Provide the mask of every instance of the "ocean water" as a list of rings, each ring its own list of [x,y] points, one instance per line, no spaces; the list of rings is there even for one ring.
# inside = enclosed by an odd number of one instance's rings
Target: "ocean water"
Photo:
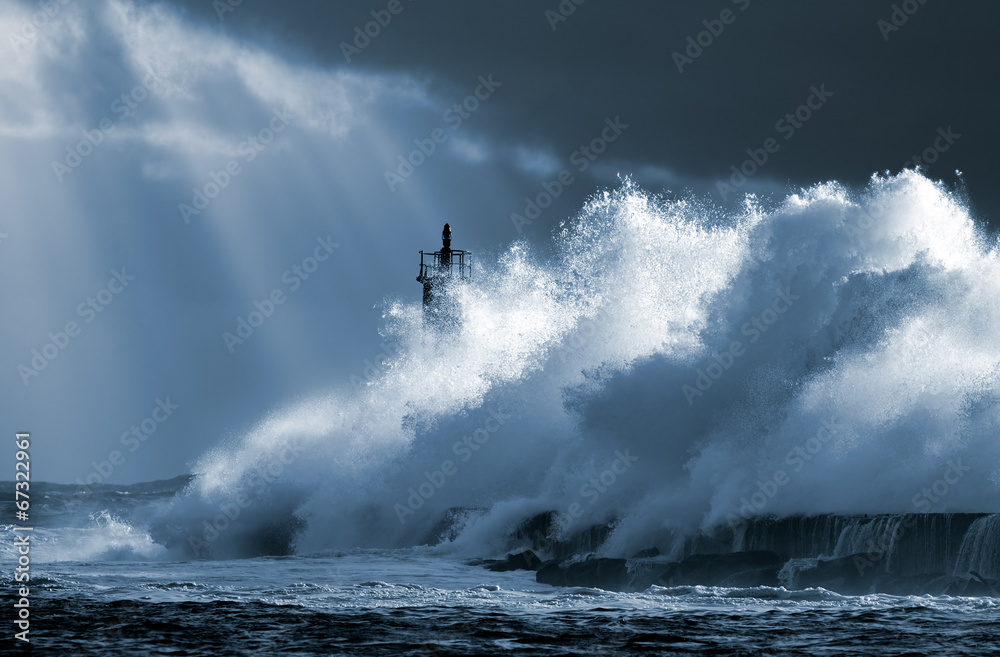
[[[589,588],[559,588],[535,583],[532,572],[493,573],[437,553],[431,547],[387,550],[370,549],[236,560],[162,561],[70,561],[38,565],[33,586],[31,644],[41,654],[108,655],[230,655],[253,654],[328,655],[621,655],[644,654],[697,655],[994,655],[1000,642],[1000,600],[993,598],[862,596],[843,596],[821,589],[790,591],[780,588],[653,587],[640,593],[615,593]]]
[[[55,654],[625,654],[989,654],[998,650],[996,597],[842,595],[823,589],[671,587],[624,593],[537,584],[531,571],[493,573],[469,562],[532,546],[547,559],[546,546],[604,527],[608,536],[582,551],[620,558],[655,545],[667,558],[684,558],[693,538],[729,527],[738,537],[727,549],[762,540],[790,555],[813,539],[787,532],[746,532],[761,518],[881,516],[879,522],[838,521],[828,557],[879,549],[888,565],[905,540],[893,533],[907,514],[997,514],[1000,510],[1000,265],[996,240],[977,225],[962,192],[906,170],[897,176],[874,176],[863,190],[828,182],[775,199],[747,198],[742,210],[728,214],[694,197],[662,198],[630,183],[598,194],[543,247],[524,240],[476,261],[473,280],[444,292],[454,322],[425,323],[418,298],[384,303],[384,353],[365,362],[347,386],[330,388],[286,408],[247,412],[257,426],[205,453],[188,477],[131,486],[32,486],[32,645]],[[1000,521],[979,515],[959,546],[927,545],[949,556],[947,575],[1000,578]],[[526,519],[550,511],[559,520],[542,537],[518,531]],[[14,559],[11,526],[5,526],[4,558]]]
[[[636,593],[616,593],[593,588],[561,588],[537,583],[531,571],[491,572],[460,557],[449,544],[395,548],[360,548],[232,559],[178,559],[139,528],[142,507],[183,497],[187,478],[150,485],[96,488],[85,496],[72,486],[38,486],[43,501],[31,540],[31,647],[42,654],[105,655],[231,655],[254,654],[329,655],[488,655],[513,653],[529,655],[733,654],[738,655],[982,655],[995,653],[1000,642],[1000,597],[842,595],[819,588],[788,590],[782,587],[730,588],[694,586],[652,587]],[[14,583],[8,575],[2,588],[4,607],[12,608]],[[5,654],[18,650],[5,638]]]

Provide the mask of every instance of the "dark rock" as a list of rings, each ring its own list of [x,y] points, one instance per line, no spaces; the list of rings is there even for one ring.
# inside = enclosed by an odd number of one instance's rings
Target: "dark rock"
[[[667,587],[695,585],[740,587],[779,586],[778,574],[784,563],[784,558],[771,551],[756,551],[752,552],[692,555],[680,562],[670,563],[635,564],[632,572],[631,585],[633,590],[645,590],[652,585]]]
[[[496,572],[503,572],[517,570],[527,570],[536,571],[540,568],[542,563],[538,556],[531,550],[526,550],[517,554],[507,554],[506,559],[494,562],[486,567],[491,571]]]
[[[977,576],[966,578],[950,575],[927,576],[931,579],[918,588],[917,593],[922,594],[958,596],[1000,596],[1000,591],[997,580],[990,580]]]
[[[778,578],[778,573],[781,567],[768,567],[759,569],[744,571],[732,574],[721,581],[719,585],[723,587],[742,588],[751,588],[763,586],[774,587],[780,587],[781,583]]]
[[[564,536],[565,527],[560,524],[558,514],[554,511],[547,511],[531,517],[523,521],[511,532],[509,539],[513,545],[524,545],[537,552],[547,552],[557,559],[562,559],[575,555],[596,551],[605,541],[612,531],[612,521],[596,524]]]
[[[775,553],[795,559],[796,580],[785,584],[797,588],[817,586],[848,594],[863,594],[875,591],[903,595],[913,594],[986,595],[1000,596],[1000,581],[962,572],[954,577],[957,556],[972,527],[980,528],[986,513],[835,515],[777,517],[760,515],[734,528],[721,526],[684,536],[670,532],[647,535],[649,543],[677,545],[677,538],[683,538],[683,553],[691,556],[679,563],[667,564],[653,547],[635,554],[629,564],[627,588],[644,591],[651,583],[663,586],[710,585],[742,586],[775,585],[782,564],[773,562]],[[587,527],[562,525],[556,511],[535,514],[517,525],[509,537],[510,547],[529,548],[559,561],[551,567],[554,579],[565,579],[566,558],[601,550],[615,524],[615,518]],[[810,564],[820,555],[839,553],[844,536],[852,537],[860,553]],[[860,554],[861,546],[870,544],[868,537],[880,538],[875,547],[887,554]],[[579,585],[585,569],[576,565],[570,572],[571,585]],[[735,545],[741,552],[726,555]]]
[[[984,578],[975,573],[970,573],[971,578],[966,578],[938,573],[916,576],[884,577],[879,581],[876,588],[876,592],[897,595],[939,595],[962,596],[1000,596],[1000,581]]]
[[[665,564],[653,562],[634,563],[631,573],[626,567],[626,561],[622,559],[595,559],[569,564],[563,564],[553,561],[545,563],[538,572],[537,582],[561,586],[585,586],[617,591],[628,590],[645,590],[652,585],[668,587],[686,585],[750,587],[759,586],[778,586],[778,573],[784,562],[780,555],[767,551],[724,554],[693,555],[681,562]]]
[[[988,582],[979,577],[974,577],[970,579],[962,579],[958,582],[954,583],[948,590],[947,595],[964,596],[985,596],[998,595]]]
[[[612,531],[612,527],[610,523],[596,524],[574,533],[553,543],[551,548],[554,558],[564,559],[573,555],[584,554],[594,552],[604,543]]]
[[[839,558],[820,560],[813,567],[801,570],[796,574],[794,585],[798,588],[821,587],[825,589],[848,595],[862,595],[874,592],[881,575],[879,564],[874,564],[863,554],[855,554]]]
[[[628,567],[629,575],[628,591],[646,591],[651,585],[666,586],[673,586],[667,582],[670,577],[660,580],[666,567],[675,568],[677,564],[666,564],[662,561],[647,559],[631,559]]]
[[[543,563],[536,573],[536,581],[540,583],[549,584],[555,586],[567,586],[565,574],[565,570],[557,560],[551,560]]]
[[[965,582],[967,581],[962,578],[950,575],[942,575],[927,582],[923,592],[933,595],[961,595],[965,588]]]
[[[672,576],[675,584],[713,586],[723,585],[723,581],[739,573],[766,571],[773,573],[773,577],[759,573],[758,577],[776,582],[778,572],[785,562],[784,558],[771,551],[753,551],[724,554],[714,554],[692,555],[681,562]]]
[[[470,507],[452,507],[448,508],[423,539],[422,544],[429,545],[434,545],[455,540],[469,519],[486,512],[486,508]]]
[[[731,545],[738,545],[741,550],[772,550],[792,558],[813,558],[838,553],[841,538],[848,535],[854,536],[883,537],[885,543],[876,545],[878,550],[891,550],[891,574],[895,576],[916,576],[937,572],[952,573],[961,547],[972,526],[989,515],[981,513],[918,513],[910,514],[849,515],[825,514],[810,516],[791,516],[778,518],[761,514],[740,525],[737,535],[725,528],[716,529],[716,533],[724,538],[728,535]],[[710,549],[698,533],[688,539],[685,553],[723,552],[727,549]],[[868,547],[868,542],[860,542],[856,551],[861,552],[861,545]],[[965,578],[967,573],[958,573]]]
[[[550,585],[598,588],[610,591],[623,591],[628,587],[629,579],[625,559],[593,558],[585,561],[567,564],[563,564],[553,561],[546,562],[537,572],[536,581]]]
[[[949,585],[954,578],[947,576],[943,573],[934,573],[919,575],[895,576],[888,575],[879,578],[874,592],[900,596],[921,595],[928,593],[938,595]]]
[[[636,559],[651,558],[659,556],[661,553],[658,548],[654,547],[649,548],[638,552],[631,557],[631,559]]]
[[[984,592],[981,594],[970,594],[973,595],[987,595],[1000,597],[1000,580],[986,578],[979,574],[978,572],[969,570],[969,573],[975,583],[981,586]]]
[[[511,534],[511,538],[515,544],[528,545],[535,551],[551,551],[554,541],[552,537],[558,535],[558,517],[556,511],[547,511],[535,515],[525,520],[518,525]]]
[[[636,586],[636,590],[645,590],[651,585],[655,585],[665,587],[671,587],[680,585],[677,576],[678,570],[680,566],[679,562],[659,566],[661,567],[654,571],[648,581],[635,581]]]

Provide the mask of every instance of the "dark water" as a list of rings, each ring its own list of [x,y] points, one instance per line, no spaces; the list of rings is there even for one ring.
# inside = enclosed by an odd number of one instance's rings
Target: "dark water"
[[[788,590],[782,588],[656,587],[632,594],[598,590],[539,585],[530,571],[492,572],[468,562],[455,546],[338,550],[245,559],[184,560],[152,539],[139,520],[142,506],[171,498],[187,484],[186,479],[132,487],[107,487],[81,497],[69,486],[39,486],[38,522],[31,538],[30,647],[13,639],[14,594],[18,587],[7,570],[0,581],[0,597],[7,614],[8,634],[0,642],[3,654],[100,655],[538,655],[977,655],[1000,654],[1000,597],[844,595],[822,589]],[[14,564],[13,532],[7,524],[2,548],[6,564]]]
[[[320,655],[475,655],[479,654],[568,655],[694,654],[751,655],[985,655],[1000,652],[1000,628],[995,607],[978,617],[963,606],[952,609],[905,603],[890,607],[868,608],[859,599],[836,609],[746,608],[642,610],[604,606],[555,612],[490,611],[468,606],[326,611],[254,601],[175,602],[115,601],[46,597],[38,600],[36,613],[39,618],[32,649],[49,654],[106,655],[232,655],[255,654]]]

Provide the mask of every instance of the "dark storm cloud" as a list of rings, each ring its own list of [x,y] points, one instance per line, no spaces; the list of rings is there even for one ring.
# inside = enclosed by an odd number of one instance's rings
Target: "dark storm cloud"
[[[620,172],[640,175],[643,165],[673,171],[675,184],[721,181],[769,137],[778,137],[781,147],[754,178],[798,185],[831,179],[862,184],[874,171],[896,171],[933,146],[940,128],[962,136],[948,150],[929,153],[934,162],[924,164],[931,175],[953,181],[955,168],[963,171],[981,217],[996,216],[1000,196],[993,188],[996,95],[990,78],[996,51],[993,29],[1000,14],[998,5],[909,0],[905,2],[765,3],[758,0],[720,0],[708,3],[648,2],[440,2],[400,1],[401,11],[347,63],[342,46],[390,3],[302,1],[275,3],[246,0],[219,18],[217,4],[203,0],[183,2],[192,15],[248,38],[273,40],[324,66],[407,72],[436,88],[467,89],[479,73],[492,72],[506,85],[477,129],[498,143],[526,144],[546,150],[559,161],[592,138],[603,117],[620,115],[631,131],[610,154]],[[825,85],[834,97],[791,139],[775,131],[775,123],[807,101],[811,86]],[[690,58],[679,72],[675,52]],[[518,182],[532,190],[530,174]]]

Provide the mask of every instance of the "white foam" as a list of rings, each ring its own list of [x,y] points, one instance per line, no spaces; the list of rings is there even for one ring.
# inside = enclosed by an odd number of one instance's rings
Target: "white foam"
[[[921,511],[993,511],[1000,474],[998,375],[1000,371],[1000,267],[995,246],[986,243],[959,197],[913,170],[896,176],[875,178],[859,193],[835,183],[815,185],[767,209],[751,197],[742,211],[732,217],[694,199],[666,201],[625,182],[620,189],[597,195],[555,238],[555,256],[544,260],[529,243],[516,243],[493,262],[478,259],[472,283],[451,292],[459,328],[442,336],[422,324],[419,300],[386,304],[384,338],[398,350],[360,390],[336,389],[271,414],[245,436],[205,456],[191,495],[209,513],[244,493],[251,502],[243,518],[282,508],[309,523],[298,539],[299,550],[415,544],[424,541],[449,507],[487,508],[468,517],[455,547],[476,555],[508,549],[504,537],[518,520],[538,511],[579,509],[568,532],[616,516],[623,517],[607,549],[630,554],[662,530],[717,526],[756,498],[755,513],[901,513]],[[942,478],[955,458],[971,467],[923,509],[922,491]],[[697,382],[723,352],[738,353],[707,387]],[[637,459],[608,485],[608,471],[625,452]],[[486,441],[480,449],[465,451],[458,442],[475,434]],[[254,478],[269,467],[281,472],[264,486]],[[446,460],[458,471],[433,484]],[[832,440],[816,441],[825,424],[837,428]],[[290,447],[298,455],[276,466]]]

